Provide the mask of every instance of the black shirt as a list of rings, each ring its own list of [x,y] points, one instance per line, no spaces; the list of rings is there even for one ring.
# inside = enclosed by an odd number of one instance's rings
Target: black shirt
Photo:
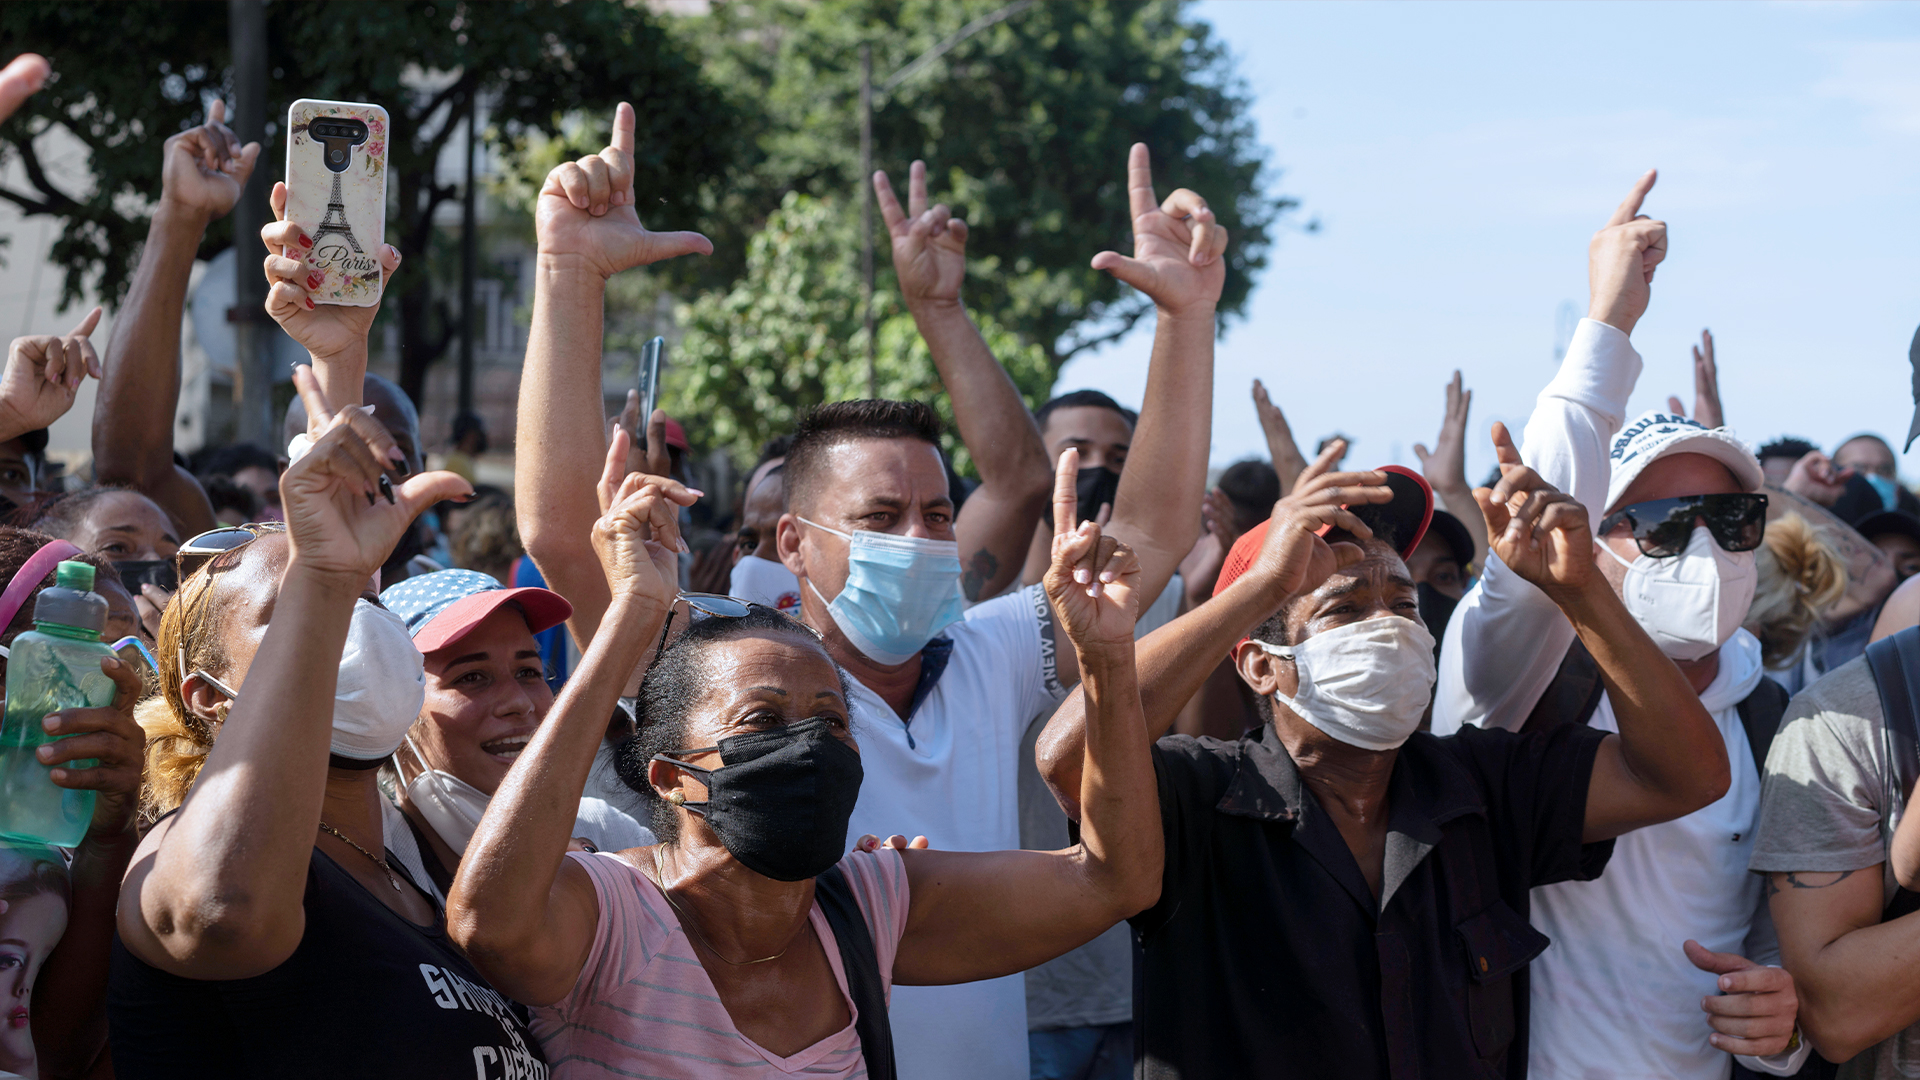
[[[1160,740],[1154,754],[1167,847],[1161,901],[1132,919],[1141,948],[1136,961],[1136,1076],[1149,1080],[1216,1078],[1523,1078],[1526,1072],[1527,963],[1549,944],[1527,921],[1530,887],[1598,876],[1612,852],[1612,843],[1581,844],[1588,784],[1602,732],[1570,724],[1529,736],[1470,728],[1445,739],[1418,732],[1401,748],[1389,782],[1388,825],[1380,906],[1332,819],[1321,809],[1270,725],[1234,743],[1180,736]]]
[[[257,976],[216,982],[183,978],[147,965],[114,938],[108,1000],[109,1033],[116,1075],[123,1080],[154,1078],[340,1077],[472,1077],[481,1080],[546,1080],[546,1061],[526,1025],[526,1010],[492,990],[447,937],[438,910],[433,928],[418,927],[395,913],[316,847],[310,860],[304,899],[305,933],[292,955],[275,969]]]

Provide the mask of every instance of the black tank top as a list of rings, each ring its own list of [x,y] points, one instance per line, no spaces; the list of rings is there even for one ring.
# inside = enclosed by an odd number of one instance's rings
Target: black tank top
[[[263,975],[227,981],[192,980],[161,971],[136,957],[114,936],[108,1000],[109,1033],[115,1072],[123,1080],[158,1078],[324,1077],[461,1078],[544,1080],[550,1075],[544,1057],[526,1025],[527,1010],[491,989],[445,934],[444,915],[437,907],[434,927],[416,927],[376,898],[317,847],[311,856],[304,899],[305,935],[289,959]]]

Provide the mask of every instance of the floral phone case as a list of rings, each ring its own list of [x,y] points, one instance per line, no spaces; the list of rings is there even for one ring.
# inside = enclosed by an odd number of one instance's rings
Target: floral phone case
[[[378,252],[384,242],[386,201],[388,113],[376,104],[300,99],[289,106],[286,181],[288,189],[287,218],[298,224],[314,244],[307,261],[325,279],[309,291],[313,302],[352,306],[373,306],[381,299],[383,273]]]

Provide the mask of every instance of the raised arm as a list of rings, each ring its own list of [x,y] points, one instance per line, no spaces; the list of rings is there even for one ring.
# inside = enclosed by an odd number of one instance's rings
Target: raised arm
[[[1090,521],[1075,527],[1077,450],[1061,454],[1054,485],[1055,527],[1051,562],[1044,584],[1056,618],[1078,655],[1082,694],[1088,705],[1086,760],[1078,793],[1083,808],[1080,844],[1062,851],[949,852],[911,849],[902,852],[912,897],[894,969],[894,981],[903,984],[947,984],[1018,972],[1076,947],[1157,900],[1164,853],[1157,795],[1134,663],[1138,568],[1129,551]]]
[[[181,322],[190,272],[207,225],[230,212],[253,171],[261,148],[257,142],[243,146],[224,123],[225,104],[217,99],[208,108],[206,124],[168,137],[163,146],[162,192],[129,291],[115,321],[93,419],[92,442],[96,475],[101,483],[127,485],[149,496],[173,517],[185,536],[215,527],[212,508],[198,482],[174,461],[173,425],[180,389]]]
[[[1035,422],[1010,377],[990,351],[960,300],[965,271],[966,224],[942,204],[929,207],[924,162],[915,160],[910,167],[907,211],[903,213],[884,172],[871,177],[882,215],[891,236],[893,261],[902,297],[929,349],[951,402],[960,437],[970,451],[982,485],[970,495],[955,525],[964,571],[961,585],[969,602],[995,596],[1015,579],[1045,505],[1049,479],[1047,456]]]
[[[584,870],[565,857],[588,772],[623,687],[657,636],[677,593],[679,536],[676,510],[695,501],[694,494],[671,479],[637,473],[624,477],[607,513],[593,525],[592,540],[611,600],[602,625],[552,710],[493,797],[461,861],[446,907],[449,933],[493,985],[516,1000],[538,1006],[559,1001],[573,988],[590,950],[599,916],[596,893]]]
[[[102,309],[95,306],[68,335],[33,335],[18,337],[11,342],[4,373],[0,375],[0,441],[8,441],[29,432],[44,429],[71,410],[82,379],[88,375],[100,376],[100,361],[89,338],[101,319]]]
[[[1329,472],[1347,449],[1344,441],[1334,439],[1299,477],[1294,491],[1275,506],[1267,534],[1252,567],[1216,596],[1141,640],[1137,648],[1146,736],[1149,743],[1163,734],[1225,656],[1294,594],[1319,586],[1333,570],[1360,557],[1360,549],[1350,544],[1328,545],[1317,533],[1334,524],[1365,539],[1372,531],[1347,510],[1347,506],[1388,501],[1392,496],[1382,472]],[[1036,746],[1036,766],[1069,817],[1077,817],[1086,749],[1087,703],[1077,689],[1051,717]]]
[[[1595,660],[1618,724],[1618,735],[1608,735],[1598,751],[1589,785],[1583,841],[1608,840],[1631,830],[1684,816],[1724,796],[1732,780],[1724,740],[1690,684],[1633,618],[1594,563],[1594,540],[1585,508],[1521,464],[1503,425],[1495,424],[1493,434],[1503,476],[1495,488],[1475,490],[1496,554],[1515,574],[1541,590],[1559,607]]]
[[[286,332],[309,352],[317,385],[336,410],[362,404],[370,329],[381,304],[366,307],[314,303],[309,291],[323,282],[308,262],[314,251],[313,241],[297,223],[286,219],[287,185],[276,182],[268,198],[277,220],[262,228],[261,237],[268,252],[264,267],[270,284],[265,310]],[[390,244],[382,244],[378,256],[383,270],[382,302],[402,259],[399,250]],[[322,428],[309,414],[308,434],[315,437]]]
[[[1466,476],[1464,446],[1466,429],[1473,391],[1463,388],[1461,372],[1456,369],[1446,389],[1446,409],[1441,429],[1432,452],[1423,444],[1416,443],[1413,448],[1424,476],[1432,487],[1440,506],[1459,519],[1472,537],[1474,549],[1472,562],[1477,568],[1485,565],[1488,543],[1484,520],[1473,497],[1473,486]]]
[[[1289,494],[1308,463],[1299,449],[1288,422],[1279,406],[1273,402],[1262,381],[1256,378],[1252,386],[1252,396],[1265,441],[1269,449],[1271,462],[1280,480],[1280,489],[1282,496]]]
[[[1710,428],[1724,426],[1724,414],[1720,399],[1714,343],[1710,330],[1702,329],[1700,344],[1692,346],[1692,363],[1695,385],[1695,402],[1692,418]],[[1669,412],[1684,416],[1688,415],[1678,396],[1668,396]]]
[[[468,483],[450,472],[420,473],[393,488],[394,501],[374,496],[399,451],[382,425],[357,408],[334,413],[309,368],[295,369],[296,386],[322,433],[308,454],[288,468],[280,483],[288,523],[289,555],[269,625],[216,741],[178,814],[159,825],[143,841],[125,883],[117,921],[122,939],[135,956],[171,974],[204,981],[243,978],[269,971],[290,956],[304,935],[304,892],[326,783],[337,666],[355,602],[404,529],[433,502],[471,492]]]
[[[532,324],[518,400],[515,473],[516,511],[522,542],[550,587],[573,603],[568,629],[583,651],[589,644],[611,599],[594,557],[590,537],[601,508],[594,489],[608,451],[602,395],[603,300],[608,279],[625,270],[683,254],[712,252],[710,241],[694,232],[653,233],[639,223],[633,187],[634,114],[630,105],[621,102],[616,111],[611,142],[600,154],[560,165],[548,174],[536,202],[537,263]]]

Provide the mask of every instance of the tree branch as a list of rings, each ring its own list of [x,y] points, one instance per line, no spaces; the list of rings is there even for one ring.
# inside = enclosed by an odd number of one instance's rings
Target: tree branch
[[[1081,340],[1071,348],[1059,353],[1059,358],[1062,363],[1084,350],[1101,346],[1122,338],[1132,331],[1149,309],[1143,305],[1119,317],[1120,321],[1117,327],[1110,331],[1089,339]]]
[[[21,208],[26,215],[41,214],[54,214],[58,211],[49,203],[34,201],[28,197],[4,188],[0,188],[0,198],[13,203]]]
[[[47,197],[49,212],[78,209],[79,203],[51,184],[40,163],[31,138],[12,137],[11,141],[19,153],[25,173],[34,187]]]

